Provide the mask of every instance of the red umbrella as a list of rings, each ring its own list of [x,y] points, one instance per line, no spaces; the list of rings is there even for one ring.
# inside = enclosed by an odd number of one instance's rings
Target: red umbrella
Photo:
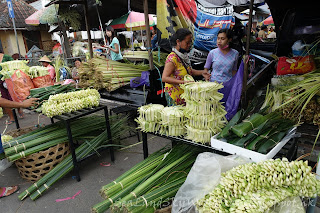
[[[270,16],[264,20],[263,23],[265,25],[275,24],[274,23],[272,16]]]

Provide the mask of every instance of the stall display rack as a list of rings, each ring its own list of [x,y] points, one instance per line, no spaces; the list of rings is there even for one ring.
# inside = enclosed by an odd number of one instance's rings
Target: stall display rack
[[[141,131],[142,136],[143,148],[143,152],[144,158],[147,158],[149,154],[148,149],[148,143],[147,134],[151,134],[160,137],[164,138],[169,139],[174,142],[179,142],[187,144],[193,146],[201,147],[206,149],[211,152],[225,156],[231,154],[216,149],[210,146],[203,144],[194,142],[190,140],[179,137],[172,136],[162,135],[155,133],[148,133]],[[289,159],[295,159],[296,157],[296,150],[297,142],[296,144],[295,138],[293,138],[283,147],[275,157],[275,158],[280,157],[285,157]]]
[[[75,153],[74,141],[73,140],[70,123],[74,120],[81,117],[103,110],[104,110],[104,114],[106,123],[106,127],[108,134],[109,143],[112,144],[112,138],[109,119],[108,108],[107,106],[99,106],[95,108],[85,109],[84,109],[69,113],[57,116],[52,117],[50,122],[54,123],[54,119],[60,120],[61,121],[65,124],[68,137],[70,150],[72,154],[74,169],[75,176],[77,181],[81,180],[79,172],[79,168],[78,163],[79,162],[85,159],[77,159],[77,157]],[[110,150],[111,161],[114,162],[115,159],[114,155],[114,151],[112,147],[111,145]]]
[[[148,143],[147,134],[151,134],[156,136],[164,138],[169,139],[174,142],[180,142],[193,146],[201,147],[206,149],[209,151],[222,155],[230,155],[230,154],[217,150],[209,146],[199,143],[194,142],[190,140],[185,139],[181,137],[172,136],[162,135],[155,133],[148,132],[148,133],[141,131],[143,144],[143,152],[144,158],[147,158],[149,154],[148,149]]]

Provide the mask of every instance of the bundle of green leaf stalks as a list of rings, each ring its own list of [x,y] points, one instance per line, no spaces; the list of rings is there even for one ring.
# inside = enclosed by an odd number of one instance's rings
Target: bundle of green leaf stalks
[[[71,153],[62,161],[48,173],[39,180],[33,184],[26,190],[21,193],[18,197],[21,201],[29,196],[32,200],[36,200],[38,198],[43,195],[43,193],[49,189],[56,182],[62,178],[71,171],[74,167]],[[93,140],[83,142],[79,147],[75,149],[75,151],[78,161],[88,156],[97,151],[100,147],[110,146],[108,138],[108,133],[105,129],[102,133],[92,139]],[[126,117],[119,119],[112,118],[110,127],[112,139],[113,141],[117,140],[127,131],[126,127],[127,119]]]
[[[3,145],[5,155],[9,161],[15,161],[19,159],[40,151],[47,149],[60,143],[68,142],[68,138],[64,123],[58,122],[53,124],[40,128],[28,133],[15,138],[8,142]],[[71,123],[71,128],[72,134],[74,138],[79,138],[86,137],[102,130],[105,128],[105,118],[102,116],[88,116],[76,120]]]
[[[82,87],[92,87],[98,90],[104,88],[109,91],[113,91],[123,86],[130,84],[130,80],[135,77],[140,77],[142,72],[149,69],[149,65],[136,65],[132,63],[123,63],[115,61],[103,59],[104,58],[93,58],[87,62],[83,62],[79,70],[80,83],[78,84]]]
[[[290,129],[293,128],[294,124],[291,120],[282,118],[281,113],[277,112],[273,112],[269,114],[264,115],[263,112],[255,113],[248,117],[243,109],[239,111],[234,116],[216,138],[225,138],[227,142],[232,144],[265,154],[273,148],[276,144],[280,142]]]
[[[135,213],[148,212],[152,212],[156,209],[160,208],[161,203],[166,202],[173,198],[182,184],[183,184],[197,156],[202,151],[197,148],[190,149],[190,146],[181,144],[175,146],[170,150],[163,149],[151,155],[143,161],[139,163],[116,179],[101,188],[100,193],[105,200],[97,204],[92,207],[92,212],[100,213],[106,211],[111,207],[113,212],[131,212]]]
[[[128,59],[144,59],[149,60],[148,51],[129,51],[123,54],[123,58]],[[166,58],[168,54],[163,52],[160,52],[160,55],[158,51],[154,51],[153,53],[152,51],[153,62],[155,66],[160,67],[165,65]]]
[[[320,112],[320,98],[319,100],[320,92],[320,71],[319,69],[312,72],[302,75],[293,76],[280,78],[278,85],[268,86],[265,101],[263,107],[269,107],[269,111],[282,111],[284,117],[286,117],[296,121],[296,123],[304,122],[311,123],[313,122],[316,125],[320,126],[320,122],[319,118]]]

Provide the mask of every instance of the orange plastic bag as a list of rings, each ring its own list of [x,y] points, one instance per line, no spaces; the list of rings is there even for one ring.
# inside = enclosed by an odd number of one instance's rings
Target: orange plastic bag
[[[34,78],[32,80],[34,87],[37,88],[49,86],[55,85],[54,84],[53,80],[52,80],[50,75],[44,75],[46,76],[42,76]]]
[[[296,74],[304,74],[309,72],[315,69],[315,65],[312,54],[307,56],[301,57],[294,57],[290,58],[284,57],[280,57],[278,61],[277,68],[277,75]]]
[[[13,75],[9,79],[5,79],[6,85],[7,83],[7,88],[13,101],[20,102],[24,101],[30,94],[30,89],[33,89],[34,87],[33,83],[29,76],[22,71],[20,70],[16,70]]]

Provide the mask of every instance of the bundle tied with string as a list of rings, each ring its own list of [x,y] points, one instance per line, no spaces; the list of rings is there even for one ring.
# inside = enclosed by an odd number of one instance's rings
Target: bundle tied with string
[[[255,113],[247,119],[243,120],[242,123],[236,125],[231,128],[231,129],[237,136],[241,138],[245,135],[252,130],[257,127],[265,121],[267,120],[267,118],[261,114]]]
[[[223,106],[220,102],[224,95],[218,92],[219,89],[223,88],[223,85],[215,82],[202,82],[204,81],[194,82],[193,78],[187,75],[184,80],[189,83],[181,85],[181,87],[185,92],[180,96],[185,99],[186,104],[185,111],[185,115],[188,119],[186,123],[186,131],[187,133],[186,138],[196,142],[203,143],[209,143],[212,136],[220,132],[225,125],[227,121],[225,117],[226,112]]]
[[[80,87],[92,87],[96,89],[105,89],[110,92],[115,90],[126,85],[129,85],[131,79],[136,77],[140,77],[142,72],[149,70],[149,66],[141,64],[137,65],[130,62],[126,63],[122,63],[117,61],[107,60],[100,58],[93,58],[87,62],[83,62],[79,70],[80,83],[79,84]]]
[[[185,181],[190,170],[195,161],[195,160],[201,149],[196,147],[190,150],[189,145],[178,144],[170,150],[166,147],[154,153],[143,161],[139,163],[116,179],[103,187],[100,191],[101,194],[105,200],[97,204],[92,207],[92,212],[99,213],[106,212],[111,207],[113,212],[126,212],[139,213],[148,211],[153,212],[161,207],[162,203],[170,201],[174,197],[178,190]]]

